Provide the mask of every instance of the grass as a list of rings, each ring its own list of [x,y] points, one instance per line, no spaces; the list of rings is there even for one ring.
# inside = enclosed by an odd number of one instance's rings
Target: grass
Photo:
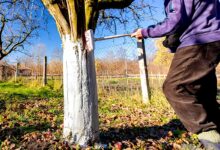
[[[41,86],[37,87],[32,87],[25,85],[24,85],[20,83],[7,82],[5,83],[0,83],[0,91],[1,91],[0,95],[0,99],[3,100],[19,100],[36,99],[45,99],[57,97],[62,98],[62,93],[60,90],[59,92],[55,91],[48,86],[44,87]]]
[[[119,92],[109,94],[109,91],[99,90],[99,108],[100,136],[101,142],[106,143],[109,149],[117,149],[118,145],[121,145],[123,149],[145,149],[146,147],[150,149],[178,149],[182,144],[189,145],[192,147],[200,147],[196,136],[186,131],[171,108],[160,90],[153,90],[150,103],[146,105],[142,103],[140,94],[135,94],[124,96],[124,94]],[[49,86],[44,87],[40,86],[35,87],[28,84],[15,83],[11,82],[0,83],[0,136],[0,149],[14,149],[18,148],[25,149],[36,149],[37,146],[40,149],[77,149],[78,145],[73,145],[71,146],[65,143],[62,138],[63,108],[63,98],[62,89],[58,88],[54,88],[55,83],[49,83]]]
[[[130,82],[135,83],[139,83],[140,82],[140,78],[98,78],[98,82],[100,82],[104,80],[105,83],[108,84],[119,84],[120,83],[121,84],[125,84]]]

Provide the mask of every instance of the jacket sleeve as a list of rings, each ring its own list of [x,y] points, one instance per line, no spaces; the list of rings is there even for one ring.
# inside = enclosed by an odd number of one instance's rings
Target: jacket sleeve
[[[168,3],[168,11],[166,12],[167,16],[164,21],[159,23],[155,25],[152,25],[146,28],[143,28],[141,31],[144,38],[148,38],[149,37],[153,38],[158,37],[162,37],[166,35],[172,34],[180,25],[183,20],[183,8],[181,0],[171,0],[169,4]],[[169,7],[172,7],[171,10]],[[166,9],[167,11],[167,8]]]

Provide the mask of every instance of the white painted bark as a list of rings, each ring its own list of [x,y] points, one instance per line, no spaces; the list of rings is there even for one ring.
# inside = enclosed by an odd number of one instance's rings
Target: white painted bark
[[[82,41],[75,42],[71,41],[69,35],[65,35],[63,39],[63,66],[64,98],[64,128],[63,135],[65,139],[71,143],[76,143],[81,145],[85,145],[89,143],[89,142],[93,142],[97,140],[99,136],[98,111],[97,91],[95,70],[94,53],[93,51],[87,52],[83,49],[82,45]]]

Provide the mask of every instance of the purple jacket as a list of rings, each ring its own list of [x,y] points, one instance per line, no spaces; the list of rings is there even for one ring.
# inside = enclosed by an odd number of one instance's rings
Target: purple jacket
[[[142,35],[146,38],[163,37],[163,36],[172,34],[179,29],[183,28],[184,29],[183,33],[180,38],[181,43],[179,47],[183,47],[193,45],[212,42],[216,41],[220,41],[220,0],[170,0],[166,6],[165,9],[167,17],[164,21],[155,25],[150,26],[147,28],[142,29]]]

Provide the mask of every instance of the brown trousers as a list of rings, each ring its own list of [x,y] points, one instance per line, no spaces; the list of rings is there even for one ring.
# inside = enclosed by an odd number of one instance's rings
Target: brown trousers
[[[215,69],[220,60],[220,41],[216,42],[199,45],[190,46],[178,49],[174,56],[169,72],[163,86],[163,89],[165,96],[188,131],[195,133],[198,133],[203,131],[207,131],[212,129],[216,129],[220,132],[220,111],[216,100],[217,88],[217,81],[215,71]]]

